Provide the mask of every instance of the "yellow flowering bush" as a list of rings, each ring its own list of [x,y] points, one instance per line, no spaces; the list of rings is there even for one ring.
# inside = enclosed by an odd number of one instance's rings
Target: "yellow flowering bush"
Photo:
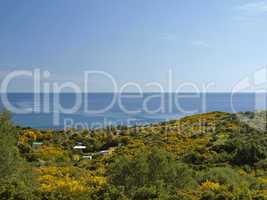
[[[219,189],[220,188],[220,184],[218,183],[207,180],[208,181],[203,182],[201,185],[201,189],[204,190],[210,190],[215,191]]]
[[[40,159],[45,160],[51,160],[55,159],[62,158],[66,157],[66,152],[62,149],[58,147],[52,146],[42,146],[42,147],[36,150],[35,153]]]
[[[267,178],[265,178],[261,177],[257,179],[258,183],[262,184],[267,185]]]
[[[61,177],[58,177],[50,175],[44,175],[39,178],[40,182],[40,190],[44,192],[51,192],[55,190],[66,190],[70,192],[84,192],[88,190],[86,187],[86,185],[80,181],[75,179],[75,178],[69,176],[69,175]]]
[[[31,130],[27,130],[25,131],[21,134],[20,134],[18,139],[20,143],[25,144],[26,144],[30,141],[36,141],[38,137],[38,134],[35,132]]]
[[[63,167],[51,166],[49,167],[43,167],[35,168],[34,171],[38,176],[38,181],[40,184],[40,191],[44,192],[63,191],[63,190],[68,192],[75,193],[87,192],[94,191],[98,191],[103,188],[106,184],[106,177],[97,176],[90,171],[81,169],[77,167],[69,166]]]

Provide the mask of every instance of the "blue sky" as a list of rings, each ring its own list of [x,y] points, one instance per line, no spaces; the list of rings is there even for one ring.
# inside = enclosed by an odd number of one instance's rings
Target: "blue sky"
[[[185,81],[192,82],[198,85],[215,82],[216,86],[211,90],[222,91],[229,91],[237,82],[248,74],[254,73],[259,68],[267,65],[267,1],[241,0],[207,0],[203,1],[189,0],[62,0],[48,0],[44,1],[28,0],[0,0],[0,78],[3,79],[11,70],[40,68],[51,72],[50,82],[58,81],[62,82],[69,80],[82,84],[84,70],[100,70],[110,73],[120,86],[126,82],[135,82],[141,85],[146,92],[152,90],[144,85],[149,82],[156,81],[167,87],[168,83],[168,70],[171,69],[173,74],[173,86]],[[101,78],[94,80],[91,87],[93,91],[107,91],[111,89],[109,84]],[[10,90],[19,91],[27,91],[31,89],[32,83],[22,79],[15,82]]]

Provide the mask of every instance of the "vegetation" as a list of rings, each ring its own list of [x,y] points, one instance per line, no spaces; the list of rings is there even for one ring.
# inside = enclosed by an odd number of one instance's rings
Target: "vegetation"
[[[257,123],[263,123],[266,128],[266,121],[256,122],[266,115],[266,112],[255,113],[240,113],[234,114],[218,112],[196,115],[172,121],[138,127],[109,127],[101,129],[87,130],[67,130],[63,131],[47,130],[38,130],[27,128],[14,127],[10,121],[8,113],[1,113],[0,121],[0,199],[17,199],[21,200],[32,199],[43,200],[58,199],[69,200],[73,199],[114,200],[140,199],[181,200],[262,200],[267,199],[267,132],[249,125],[250,120],[257,128]],[[249,121],[240,120],[240,114],[244,117]],[[78,145],[85,148],[74,148]]]

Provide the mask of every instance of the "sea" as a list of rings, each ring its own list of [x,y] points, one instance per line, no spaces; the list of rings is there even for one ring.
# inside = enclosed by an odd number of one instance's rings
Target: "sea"
[[[266,105],[267,95],[264,93],[145,93],[141,94],[137,93],[83,93],[79,94],[75,93],[47,94],[43,93],[39,94],[27,93],[9,93],[7,94],[1,94],[0,105],[0,111],[9,110],[12,115],[11,119],[17,126],[45,129],[81,128],[96,128],[114,125],[125,125],[129,126],[138,125],[142,125],[161,122],[180,118],[185,116],[202,113],[217,111],[234,113],[261,110],[266,110]]]

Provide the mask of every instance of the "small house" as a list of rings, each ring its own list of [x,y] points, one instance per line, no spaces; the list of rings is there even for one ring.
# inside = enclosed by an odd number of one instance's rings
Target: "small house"
[[[44,144],[42,143],[44,142],[33,142],[32,145],[33,148],[36,148]]]
[[[77,145],[72,148],[76,149],[86,149],[86,146],[82,145]]]
[[[122,133],[122,131],[121,130],[117,130],[115,134],[116,135],[121,135]]]
[[[105,155],[109,153],[109,150],[103,150],[99,152],[101,155]]]
[[[85,155],[81,157],[84,159],[92,160],[93,156],[91,155]]]

